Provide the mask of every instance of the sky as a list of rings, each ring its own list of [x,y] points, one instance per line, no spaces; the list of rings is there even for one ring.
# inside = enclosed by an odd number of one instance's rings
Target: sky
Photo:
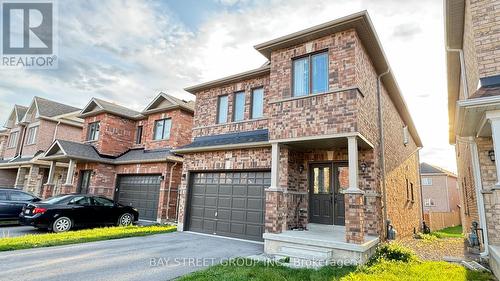
[[[448,126],[443,10],[441,0],[270,0],[205,0],[127,1],[123,0],[89,1],[66,0],[58,2],[58,70],[0,70],[0,120],[6,120],[14,103],[28,105],[35,95],[65,103],[81,108],[94,96],[141,111],[160,90],[184,99],[194,99],[182,88],[203,82],[255,68],[265,63],[266,59],[252,47],[256,44],[350,14],[364,10],[368,11],[413,118],[424,146],[420,153],[421,160],[456,172],[454,148],[448,144]]]

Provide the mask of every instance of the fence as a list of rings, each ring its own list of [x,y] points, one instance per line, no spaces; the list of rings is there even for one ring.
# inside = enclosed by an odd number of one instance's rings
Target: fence
[[[457,211],[454,211],[450,212],[431,212],[424,214],[424,219],[426,223],[432,231],[434,231],[449,227],[456,226],[461,224],[460,215],[461,214]]]

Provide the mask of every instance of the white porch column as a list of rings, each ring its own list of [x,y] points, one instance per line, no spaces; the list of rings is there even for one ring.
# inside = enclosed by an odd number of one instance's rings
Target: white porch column
[[[349,136],[348,139],[348,154],[349,182],[349,186],[345,193],[362,193],[359,188],[358,175],[358,155],[357,136]]]
[[[278,143],[272,143],[272,147],[271,172],[271,184],[270,189],[279,189],[279,172],[280,152],[280,148]]]
[[[73,181],[73,177],[75,165],[75,161],[74,159],[70,159],[68,168],[67,173],[65,184],[66,185],[72,185]]]
[[[47,183],[45,184],[54,184],[54,178],[56,166],[56,161],[51,161],[48,177]]]
[[[492,118],[490,119],[492,135],[493,145],[494,150],[495,154],[495,163],[497,178],[497,182],[495,185],[496,188],[500,188],[500,158],[497,159],[498,156],[500,156],[500,117],[496,117],[498,118]]]

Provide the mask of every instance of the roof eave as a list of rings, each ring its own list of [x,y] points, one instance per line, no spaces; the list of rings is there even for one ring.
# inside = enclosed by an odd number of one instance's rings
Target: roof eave
[[[172,150],[172,152],[180,154],[186,154],[200,152],[217,151],[234,149],[247,148],[268,147],[272,144],[268,141],[263,141],[261,142],[256,142],[237,144],[222,145],[208,146],[201,147],[185,148],[181,148]]]

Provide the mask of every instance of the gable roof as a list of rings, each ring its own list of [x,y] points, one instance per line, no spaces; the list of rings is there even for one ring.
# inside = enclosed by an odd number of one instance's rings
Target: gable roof
[[[423,162],[420,165],[420,172],[421,174],[425,174],[446,175],[453,177],[457,177],[455,174],[442,168]]]
[[[342,31],[350,29],[355,29],[372,62],[377,74],[381,74],[389,70],[381,79],[387,91],[399,114],[408,128],[418,147],[423,146],[415,125],[408,109],[408,107],[402,95],[379,39],[367,11],[365,10],[297,32],[268,41],[254,46],[256,50],[269,59],[272,51],[285,48],[296,45]],[[263,67],[236,75],[186,88],[184,89],[189,92],[194,92],[211,87],[241,80],[241,76],[249,75],[253,75],[261,70],[265,70],[269,66],[264,65]]]
[[[147,107],[143,110],[142,114],[148,114],[166,110],[177,108],[181,108],[186,110],[190,112],[194,112],[194,105],[195,105],[194,101],[188,101],[177,98],[171,95],[167,94],[163,92],[160,92]]]
[[[105,112],[130,119],[138,120],[145,117],[139,112],[117,104],[100,99],[96,98],[92,98],[88,104],[82,109],[79,115],[80,118],[91,116],[101,113]]]
[[[48,117],[54,117],[56,116],[70,113],[79,111],[82,109],[71,106],[50,100],[35,96],[34,99],[34,103],[36,104],[38,111],[39,116]]]
[[[15,104],[4,126],[6,128],[12,128],[19,122],[21,122],[25,115],[27,111],[28,107],[23,106]]]

